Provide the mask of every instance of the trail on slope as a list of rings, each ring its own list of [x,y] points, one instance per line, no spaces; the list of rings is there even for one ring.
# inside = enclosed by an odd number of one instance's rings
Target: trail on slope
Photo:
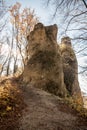
[[[20,126],[19,130],[87,130],[87,120],[83,120],[82,118],[78,116],[77,112],[71,108],[61,99],[56,96],[50,94],[44,91],[37,88],[32,87],[28,85],[21,88],[23,90],[24,96],[24,101],[26,105],[25,109],[23,111],[22,116],[20,120]]]

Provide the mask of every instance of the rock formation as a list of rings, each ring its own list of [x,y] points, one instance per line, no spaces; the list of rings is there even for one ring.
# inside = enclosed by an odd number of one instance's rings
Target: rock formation
[[[35,27],[33,31],[30,34],[28,38],[28,42],[29,42],[28,46],[29,54],[29,59],[27,65],[25,67],[23,75],[23,81],[27,83],[29,83],[34,86],[37,87],[41,88],[57,95],[64,97],[67,93],[66,88],[64,84],[64,77],[63,70],[62,59],[60,51],[59,46],[57,43],[57,25],[47,26],[42,25],[44,24],[38,23]]]
[[[34,86],[45,90],[55,94],[56,95],[63,97],[68,96],[66,95],[72,96],[76,98],[77,97],[79,101],[81,99],[82,101],[81,94],[81,93],[78,81],[78,66],[76,57],[73,49],[72,48],[71,41],[69,37],[62,38],[61,44],[60,47],[57,43],[57,30],[58,30],[56,25],[49,26],[45,26],[41,23],[38,23],[35,27],[34,29],[27,38],[28,38],[28,45],[29,57],[28,62],[24,69],[23,76],[23,80],[24,82]]]
[[[68,94],[72,96],[76,99],[78,99],[78,102],[82,102],[81,92],[80,89],[78,79],[78,65],[76,56],[72,47],[71,40],[69,37],[65,37],[61,39],[61,44],[60,46],[61,52],[63,63],[64,80],[64,82],[68,91]]]

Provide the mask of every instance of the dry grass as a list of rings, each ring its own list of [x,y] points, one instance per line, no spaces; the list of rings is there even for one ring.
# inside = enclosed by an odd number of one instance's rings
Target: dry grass
[[[83,96],[84,108],[86,108],[87,110],[87,96]]]
[[[68,103],[71,108],[75,109],[80,116],[84,118],[87,118],[87,109],[83,107],[85,106],[82,105],[82,103],[80,103],[80,100],[75,100],[71,97],[65,99],[67,103]]]
[[[21,112],[23,108],[23,101],[22,97],[23,99],[22,93],[18,86],[16,79],[12,78],[14,79],[9,79],[5,78],[0,84],[0,130],[5,130],[13,128],[16,130],[15,127],[17,128],[18,124],[17,119],[21,116]]]

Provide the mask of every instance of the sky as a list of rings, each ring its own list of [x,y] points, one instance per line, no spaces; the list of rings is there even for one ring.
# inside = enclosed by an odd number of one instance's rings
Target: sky
[[[12,5],[13,4],[17,2],[21,3],[22,5],[22,7],[27,7],[33,9],[35,9],[35,14],[36,12],[37,17],[39,17],[40,22],[44,23],[46,25],[53,24],[56,22],[50,18],[50,17],[52,13],[50,12],[52,12],[52,8],[48,8],[46,5],[46,1],[45,3],[46,0],[10,0],[9,3],[10,4]]]
[[[23,8],[25,7],[30,8],[33,10],[34,8],[36,16],[39,17],[39,21],[43,23],[45,25],[55,24],[55,22],[58,26],[60,23],[60,19],[62,19],[58,17],[54,19],[52,19],[52,16],[53,8],[49,7],[49,9],[46,5],[46,1],[45,3],[46,0],[8,0],[10,1],[6,0],[6,4],[7,3],[10,5],[12,5],[16,3],[17,2],[21,3]],[[86,83],[87,84],[86,79],[85,82],[80,74],[79,76],[79,80],[81,88],[82,91],[87,93]],[[78,63],[79,61],[79,64],[83,62],[83,59],[79,58]]]

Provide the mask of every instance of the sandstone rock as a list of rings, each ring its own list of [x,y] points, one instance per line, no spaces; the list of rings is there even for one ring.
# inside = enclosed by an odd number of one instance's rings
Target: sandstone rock
[[[27,38],[28,40],[28,45],[29,57],[28,62],[24,69],[23,76],[23,81],[28,84],[45,90],[50,92],[56,95],[63,97],[68,96],[68,95],[73,97],[74,99],[82,104],[82,98],[80,89],[78,81],[78,65],[77,61],[76,56],[72,47],[70,38],[68,37],[62,38],[60,47],[57,43],[57,25],[45,26],[41,23],[38,23],[35,27],[33,31],[31,32]]]
[[[73,96],[73,98],[77,99],[79,103],[80,101],[82,104],[82,100],[81,91],[79,86],[78,77],[78,65],[76,56],[72,47],[70,38],[69,37],[65,37],[61,39],[61,44],[60,46],[61,52],[63,63],[64,80],[64,82],[68,91],[69,95]]]
[[[42,25],[44,24],[38,23],[28,37],[28,42],[29,57],[30,57],[27,64],[24,69],[23,77],[23,81],[32,85],[35,87],[41,88],[45,90],[55,94],[63,97],[67,95],[66,86],[65,88],[64,81],[64,76],[63,72],[62,59],[60,51],[59,46],[57,43],[57,25],[47,26]]]

